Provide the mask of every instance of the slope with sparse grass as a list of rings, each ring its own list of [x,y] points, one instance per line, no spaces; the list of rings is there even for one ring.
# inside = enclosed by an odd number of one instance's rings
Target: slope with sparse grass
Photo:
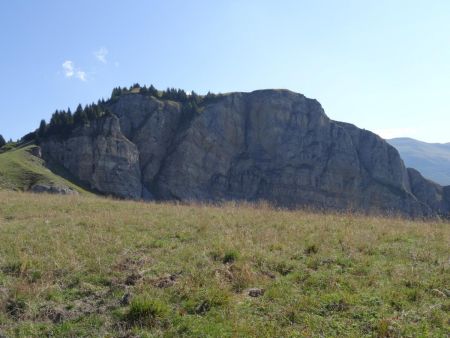
[[[53,196],[0,191],[0,333],[9,337],[80,337],[84,336],[101,337],[367,337],[445,337],[450,331],[450,268],[449,263],[450,227],[448,223],[437,221],[426,222],[389,218],[276,210],[266,205],[255,206],[230,204],[222,206],[159,204],[112,200],[90,196]],[[248,296],[250,287],[259,290],[255,297]]]
[[[34,185],[38,183],[51,185],[53,184],[65,186],[82,193],[87,192],[78,186],[58,175],[57,175],[44,166],[43,160],[37,157],[32,155],[32,150],[37,146],[33,145],[29,145],[25,146],[12,148],[11,149],[0,154],[0,190],[6,190],[27,191]]]

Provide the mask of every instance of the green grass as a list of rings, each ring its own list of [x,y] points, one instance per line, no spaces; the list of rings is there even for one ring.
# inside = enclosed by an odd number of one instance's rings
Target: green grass
[[[450,253],[450,223],[438,221],[421,222],[402,219],[276,210],[264,205],[256,206],[228,204],[220,207],[196,205],[159,204],[112,200],[89,196],[54,196],[0,191],[0,333],[10,337],[122,337],[126,336],[157,337],[446,337],[450,331]],[[261,297],[249,297],[248,288],[262,288],[265,292]]]
[[[124,317],[123,317],[125,321],[131,325],[136,325],[153,326],[158,325],[157,321],[165,318],[169,311],[168,306],[164,303],[158,300],[159,299],[154,299],[150,296],[140,296],[134,298],[131,303]]]
[[[81,193],[85,192],[84,190],[67,180],[53,173],[43,165],[43,160],[31,154],[30,152],[36,145],[28,145],[28,146],[17,148],[12,148],[6,152],[0,153],[0,189],[22,191],[26,191],[31,188],[34,184],[40,183],[45,184],[51,184],[67,186]]]

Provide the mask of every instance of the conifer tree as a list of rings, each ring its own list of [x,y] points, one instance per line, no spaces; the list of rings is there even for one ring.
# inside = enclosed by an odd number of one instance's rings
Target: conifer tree
[[[38,136],[40,137],[44,137],[46,133],[47,125],[46,126],[46,122],[43,118],[43,120],[41,120],[40,125],[38,131]]]

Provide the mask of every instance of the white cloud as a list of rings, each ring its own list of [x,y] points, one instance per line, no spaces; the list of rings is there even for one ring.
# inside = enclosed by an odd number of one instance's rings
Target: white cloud
[[[70,78],[71,77],[74,75],[74,69],[73,62],[69,60],[66,60],[62,65],[64,72],[65,76]]]
[[[74,62],[70,60],[65,60],[62,65],[64,73],[64,74],[67,78],[71,78],[74,77],[82,81],[87,81],[87,76],[86,72],[80,69],[76,68]]]
[[[418,131],[414,128],[406,127],[401,127],[397,128],[389,128],[374,130],[374,133],[378,134],[380,136],[385,139],[388,139],[400,137],[413,137],[417,132]]]
[[[86,72],[79,70],[76,73],[76,77],[82,81],[87,81]]]
[[[94,52],[95,57],[101,62],[103,63],[107,63],[107,62],[106,58],[108,54],[108,50],[104,47],[101,47],[99,50]]]

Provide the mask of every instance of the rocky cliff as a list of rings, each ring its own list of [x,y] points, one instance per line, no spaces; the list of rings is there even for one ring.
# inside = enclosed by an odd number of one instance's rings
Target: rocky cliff
[[[139,94],[126,94],[104,104],[112,114],[78,127],[65,137],[51,137],[42,141],[43,158],[63,166],[78,179],[97,191],[125,198],[135,198],[184,201],[263,200],[285,207],[307,206],[328,209],[399,213],[412,216],[447,215],[450,209],[450,191],[426,180],[416,171],[406,169],[397,151],[377,135],[349,124],[329,120],[318,101],[286,90],[262,90],[249,93],[231,93],[203,102],[195,112],[185,110],[182,103]]]
[[[114,116],[108,116],[81,127],[75,129],[68,138],[53,137],[43,141],[41,145],[43,158],[52,164],[58,164],[63,166],[78,180],[97,192],[114,195],[125,198],[140,198],[142,194],[141,172],[139,165],[139,153],[136,146],[125,137],[121,131],[118,118]]]

